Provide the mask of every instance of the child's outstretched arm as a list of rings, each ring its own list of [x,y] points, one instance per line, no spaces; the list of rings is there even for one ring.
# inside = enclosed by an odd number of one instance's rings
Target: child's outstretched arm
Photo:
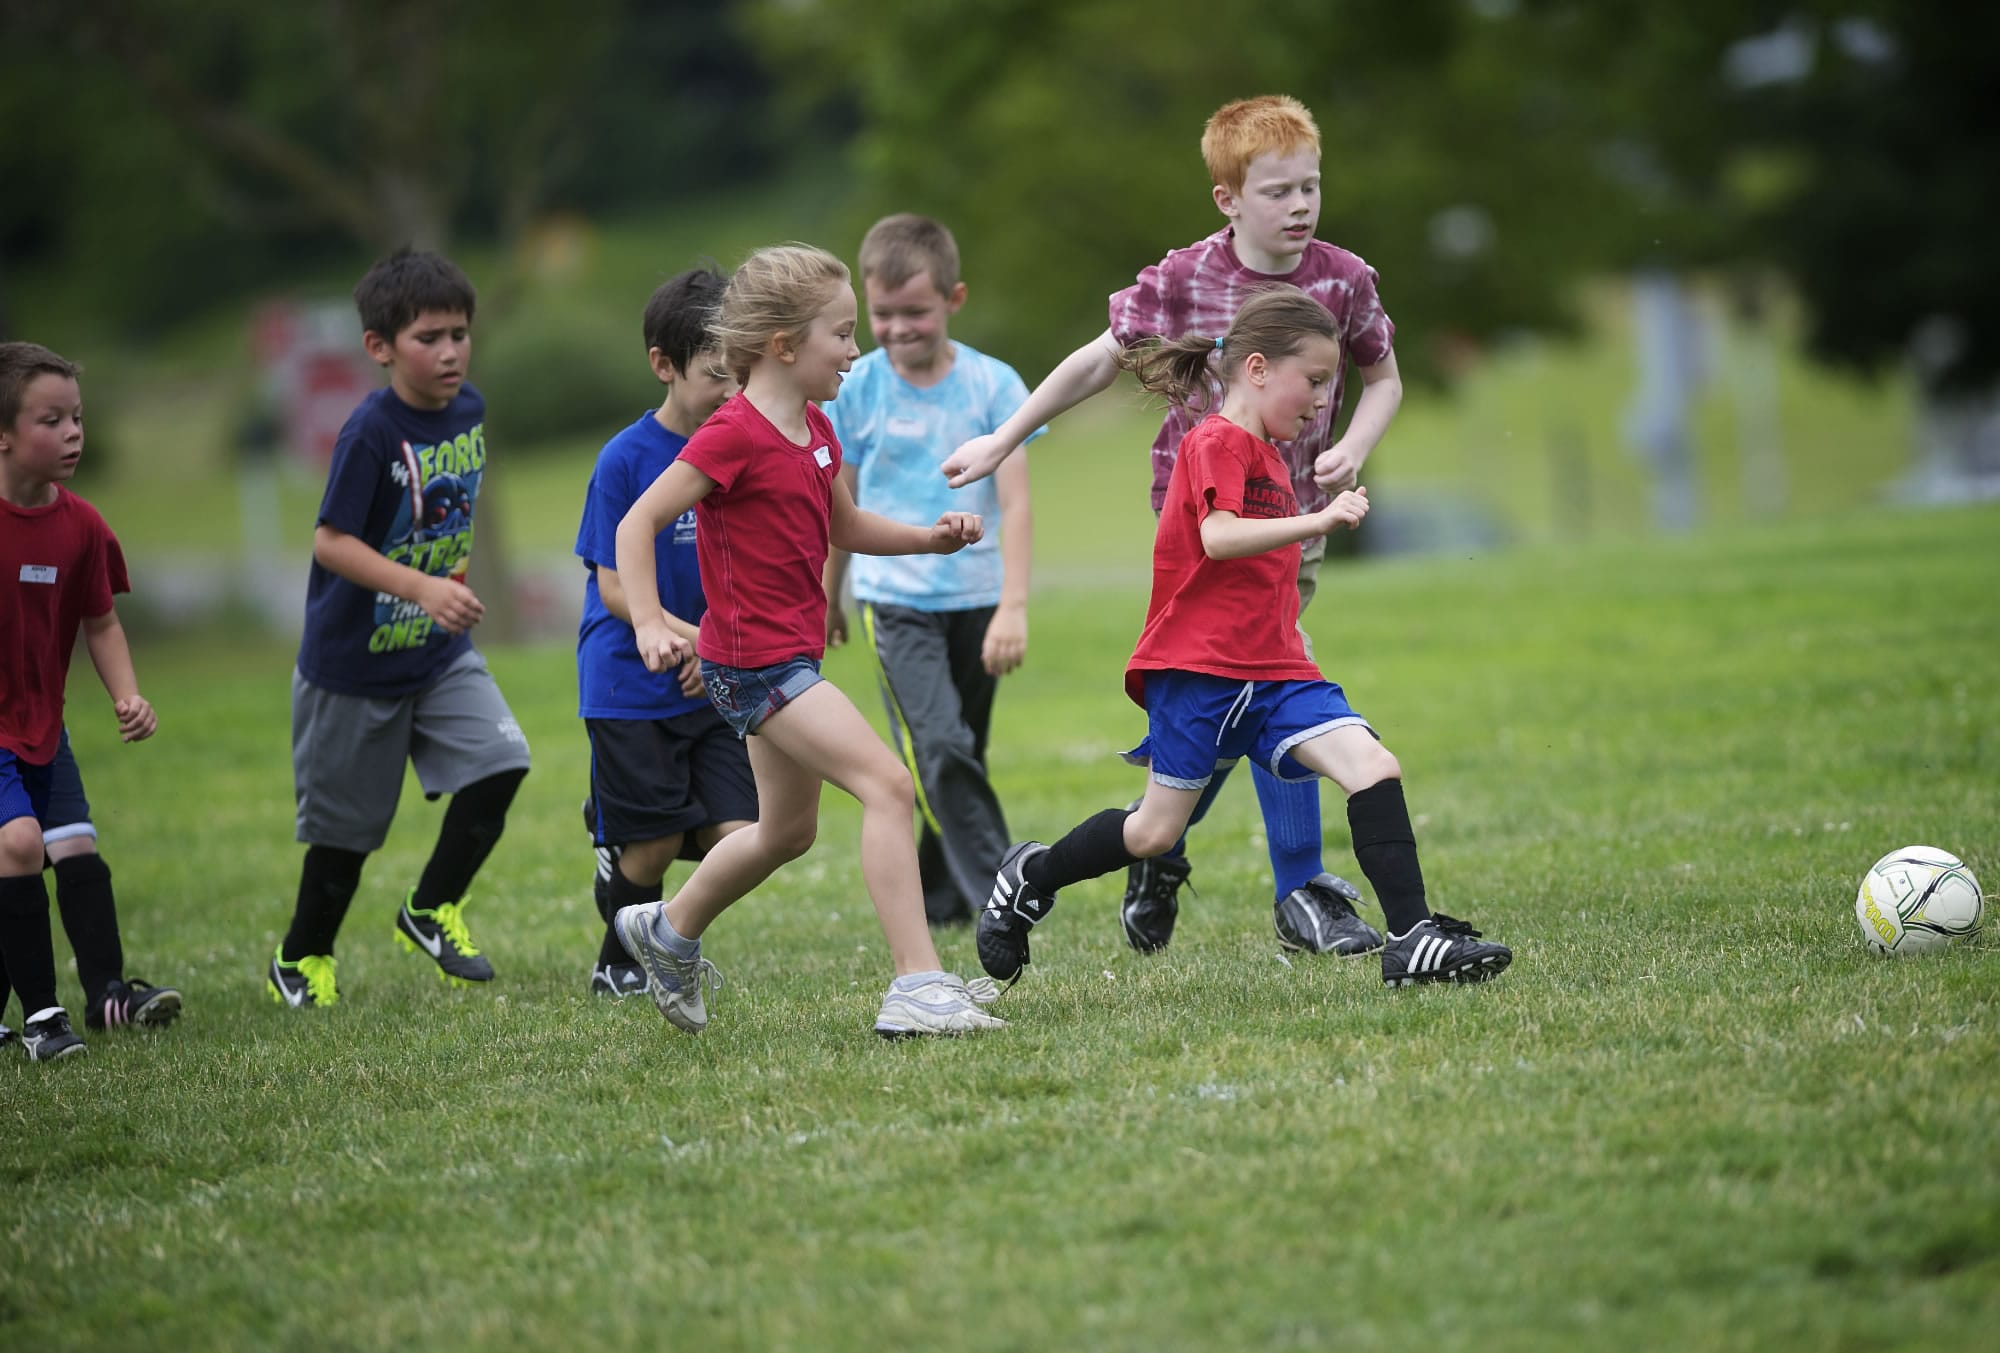
[[[641,656],[650,671],[658,672],[681,665],[692,653],[692,643],[670,625],[659,598],[656,576],[656,537],[715,487],[715,480],[677,459],[640,496],[621,520],[615,535],[616,569]]]
[[[363,540],[322,522],[315,530],[313,558],[325,568],[362,588],[391,595],[419,606],[441,628],[451,634],[462,633],[483,618],[484,606],[468,586],[451,578],[434,576],[387,558]]]
[[[932,527],[921,527],[895,521],[857,507],[844,481],[834,480],[830,518],[830,546],[853,553],[888,555],[929,553],[950,554],[982,538],[983,526],[979,516],[971,513],[947,512]]]
[[[157,728],[157,718],[149,702],[139,693],[128,643],[114,607],[100,616],[86,618],[83,622],[87,648],[100,679],[111,698],[123,741],[134,742],[150,737]]]
[[[1001,676],[1017,669],[1024,659],[1028,638],[1027,603],[1029,590],[1032,525],[1028,469],[1025,458],[1015,457],[1001,464],[995,479],[1001,515],[1000,544],[1003,571],[1001,597],[982,639],[982,665],[990,675]]]
[[[1392,350],[1379,363],[1358,369],[1365,385],[1343,437],[1315,460],[1314,478],[1324,491],[1337,492],[1355,487],[1363,463],[1382,438],[1402,401],[1403,387],[1395,356]]]
[[[1248,519],[1220,509],[1209,512],[1199,525],[1204,554],[1215,560],[1244,558],[1321,536],[1340,524],[1356,528],[1369,509],[1365,488],[1339,493],[1326,507],[1316,512],[1288,517]]]
[[[966,441],[941,465],[951,487],[958,488],[990,475],[1035,430],[1087,398],[1109,387],[1117,375],[1120,346],[1108,329],[1067,356],[995,432]]]

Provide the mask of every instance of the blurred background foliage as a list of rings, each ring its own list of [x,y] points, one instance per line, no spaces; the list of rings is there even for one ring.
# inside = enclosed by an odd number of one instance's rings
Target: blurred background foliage
[[[1627,277],[1678,278],[1698,304],[1704,366],[1677,394],[1704,521],[1853,508],[1896,490],[1931,445],[1958,444],[1990,492],[2000,478],[2000,273],[1989,248],[2000,191],[2000,115],[1983,90],[2000,10],[1881,0],[1691,0],[1676,6],[1553,0],[1272,0],[1251,10],[1186,0],[740,1],[719,5],[608,0],[297,0],[1,0],[0,335],[37,337],[86,361],[95,420],[83,487],[142,548],[227,549],[275,512],[284,550],[302,550],[318,477],[300,465],[236,526],[213,507],[263,399],[248,340],[260,301],[274,294],[338,308],[367,261],[406,241],[449,249],[480,285],[478,381],[512,468],[481,531],[483,562],[515,548],[566,554],[589,455],[658,394],[639,342],[638,314],[653,285],[706,256],[729,266],[756,244],[804,237],[851,258],[871,220],[899,209],[937,214],[958,234],[972,296],[953,332],[1011,362],[1031,381],[1105,324],[1104,300],[1148,262],[1219,227],[1197,143],[1212,109],[1249,93],[1289,91],[1315,110],[1324,138],[1325,205],[1319,232],[1377,267],[1412,391],[1375,473],[1430,494],[1430,522],[1381,518],[1374,542],[1485,544],[1609,534],[1663,520],[1631,422],[1649,361]],[[1150,413],[1125,397],[1065,421],[1079,440],[1133,447],[1115,458],[1039,458],[1061,487],[1038,512],[1068,550],[1104,534],[1099,504],[1129,499]]]
[[[318,0],[278,7],[245,0],[6,0],[5,125],[34,131],[1,142],[0,297],[23,276],[60,268],[68,296],[135,332],[157,331],[201,307],[400,243],[512,245],[553,213],[698,210],[707,195],[831,160],[842,169],[845,237],[886,208],[932,211],[954,225],[988,302],[967,313],[969,334],[1038,369],[1096,330],[1097,301],[1162,252],[1214,228],[1195,142],[1208,111],[1250,91],[1289,90],[1315,110],[1326,138],[1324,238],[1351,245],[1379,269],[1415,375],[1439,375],[1463,340],[1572,324],[1579,279],[1641,265],[1773,273],[1803,296],[1814,351],[1865,368],[1900,359],[1926,335],[1926,380],[1984,386],[2000,369],[2000,281],[1987,256],[2000,172],[2000,116],[1980,93],[2000,11],[1880,0],[1698,0],[1672,7],[1573,0],[1272,0],[1241,17],[1198,0],[969,0],[890,7],[863,0],[757,0],[733,6],[606,0]]]

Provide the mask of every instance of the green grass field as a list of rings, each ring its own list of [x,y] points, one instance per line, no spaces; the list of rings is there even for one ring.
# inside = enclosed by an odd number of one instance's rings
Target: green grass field
[[[470,913],[501,975],[491,991],[449,991],[389,939],[395,903],[422,863],[439,815],[409,787],[390,845],[372,860],[340,945],[343,1004],[325,1012],[274,1009],[260,973],[288,917],[300,849],[291,842],[285,649],[248,641],[174,639],[137,654],[162,733],[125,749],[82,669],[71,719],[123,905],[130,970],[187,992],[186,1018],[159,1036],[97,1035],[81,1061],[0,1065],[0,1348],[612,1348],[1973,1348],[2000,1329],[2000,954],[1994,945],[1894,962],[1865,953],[1851,911],[1858,876],[1879,853],[1917,840],[1953,848],[2000,885],[2000,509],[1861,516],[1698,538],[1346,566],[1328,574],[1311,617],[1321,659],[1404,761],[1434,903],[1515,946],[1513,970],[1487,988],[1385,992],[1370,962],[1283,961],[1273,941],[1254,796],[1233,787],[1195,840],[1196,887],[1171,951],[1142,959],[1120,941],[1113,879],[1071,890],[1035,940],[1039,962],[999,1006],[1012,1027],[977,1040],[886,1046],[867,1032],[889,965],[857,873],[853,807],[831,792],[818,847],[716,925],[708,949],[729,979],[705,1036],[678,1035],[644,1002],[608,1005],[583,994],[597,931],[576,807],[587,771],[566,646],[490,653],[538,758]],[[1048,836],[1135,790],[1113,753],[1142,727],[1117,678],[1144,603],[1136,578],[1078,572],[1038,596],[1029,665],[1002,692],[993,768],[1016,833]],[[843,650],[829,670],[873,714],[862,656]],[[1327,816],[1329,864],[1353,872],[1338,804]],[[968,933],[943,937],[947,962],[976,969]]]

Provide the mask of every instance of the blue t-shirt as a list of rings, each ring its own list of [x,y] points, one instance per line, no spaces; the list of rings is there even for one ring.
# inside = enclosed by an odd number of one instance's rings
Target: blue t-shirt
[[[1026,386],[1010,365],[955,342],[956,359],[944,379],[930,388],[918,388],[896,373],[883,349],[872,350],[858,361],[843,382],[837,398],[824,406],[839,439],[846,465],[856,468],[856,502],[863,508],[901,522],[929,527],[946,511],[976,512],[984,519],[984,536],[979,543],[951,555],[853,556],[850,573],[855,599],[932,611],[961,610],[997,605],[1002,583],[998,493],[992,476],[958,490],[951,489],[939,467],[964,440],[995,431],[1027,398]]]
[[[442,411],[412,409],[386,387],[367,396],[345,423],[336,442],[317,522],[354,536],[389,559],[433,576],[464,579],[473,543],[475,506],[488,458],[483,432],[484,398],[467,383]],[[381,698],[403,696],[427,686],[471,646],[469,633],[447,634],[415,603],[364,589],[315,562],[310,569],[304,628],[297,664],[306,681],[336,693]]]
[[[576,643],[580,717],[611,719],[655,719],[687,714],[706,707],[706,699],[684,696],[674,672],[649,673],[638,653],[634,628],[605,609],[597,582],[596,566],[616,568],[616,534],[619,523],[642,493],[677,459],[688,439],[665,428],[650,411],[611,439],[601,451],[586,492],[575,550],[586,571],[583,614]],[[656,582],[663,609],[692,624],[698,624],[707,609],[698,567],[695,512],[691,509],[656,538]]]

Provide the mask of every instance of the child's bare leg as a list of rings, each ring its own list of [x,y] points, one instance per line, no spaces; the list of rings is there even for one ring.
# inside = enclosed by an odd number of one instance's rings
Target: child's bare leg
[[[914,785],[909,773],[844,694],[828,682],[819,682],[762,724],[758,735],[794,762],[858,799],[863,810],[860,851],[864,880],[885,935],[897,975],[938,970],[941,966],[925,918],[914,834]]]
[[[793,759],[766,735],[782,713],[771,718],[748,741],[748,752],[758,796],[759,820],[718,839],[673,898],[664,905],[673,929],[687,939],[698,939],[713,920],[732,903],[746,895],[783,864],[806,853],[816,836],[822,777]]]
[[[1123,825],[1123,839],[1126,849],[1137,858],[1150,858],[1165,853],[1184,835],[1204,791],[1177,788],[1149,779],[1144,796],[1137,807],[1128,814]]]
[[[1389,779],[1401,779],[1401,770],[1397,760],[1365,726],[1348,723],[1292,747],[1290,754],[1299,764],[1331,780],[1350,796]]]

